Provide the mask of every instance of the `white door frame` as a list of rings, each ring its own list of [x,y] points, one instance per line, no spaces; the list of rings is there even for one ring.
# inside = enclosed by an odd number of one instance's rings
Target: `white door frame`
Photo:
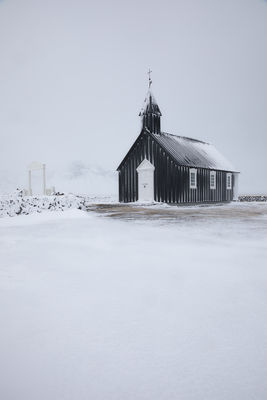
[[[153,202],[154,200],[154,172],[155,168],[153,164],[152,164],[146,159],[144,159],[137,168],[138,178],[138,201],[145,202]]]
[[[28,167],[28,177],[29,191],[29,195],[32,196],[32,171],[37,170],[42,170],[43,191],[43,194],[46,195],[46,165],[39,162],[33,161]]]

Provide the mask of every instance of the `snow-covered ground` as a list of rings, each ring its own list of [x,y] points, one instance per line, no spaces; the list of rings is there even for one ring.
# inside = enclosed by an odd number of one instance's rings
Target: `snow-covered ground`
[[[213,206],[204,218],[204,208],[179,208],[180,218],[144,218],[116,219],[116,214],[86,212],[72,209],[63,213],[57,211],[0,219],[0,399],[7,400],[157,400],[266,400],[267,393],[267,204]],[[203,217],[197,219],[198,209]],[[150,208],[157,210],[160,206]]]

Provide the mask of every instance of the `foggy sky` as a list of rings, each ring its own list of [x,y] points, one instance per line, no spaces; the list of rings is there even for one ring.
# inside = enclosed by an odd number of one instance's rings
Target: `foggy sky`
[[[263,0],[190,0],[140,1],[114,0],[110,1],[66,0],[0,0],[0,171],[20,172],[33,160],[45,161],[51,169],[75,160],[96,164],[108,169],[115,169],[137,136],[140,132],[139,112],[147,90],[147,69],[152,68],[153,91],[162,112],[162,129],[168,132],[192,137],[213,143],[241,172],[241,192],[267,193],[266,160],[267,136],[267,3]]]

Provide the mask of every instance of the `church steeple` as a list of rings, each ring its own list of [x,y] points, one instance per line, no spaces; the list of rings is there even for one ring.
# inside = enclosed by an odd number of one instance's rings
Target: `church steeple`
[[[149,89],[146,97],[144,103],[144,105],[139,114],[140,117],[141,115],[142,121],[142,127],[147,129],[152,133],[160,134],[161,132],[160,119],[162,114],[156,101],[154,96],[151,91],[151,86],[152,82],[151,77],[150,75],[152,71],[149,70],[148,75],[149,73]]]

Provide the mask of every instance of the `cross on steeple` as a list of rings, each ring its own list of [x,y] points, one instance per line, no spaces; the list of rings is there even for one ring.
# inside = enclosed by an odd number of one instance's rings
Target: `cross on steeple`
[[[152,83],[151,76],[152,70],[149,69],[148,73],[149,79],[149,89]]]

